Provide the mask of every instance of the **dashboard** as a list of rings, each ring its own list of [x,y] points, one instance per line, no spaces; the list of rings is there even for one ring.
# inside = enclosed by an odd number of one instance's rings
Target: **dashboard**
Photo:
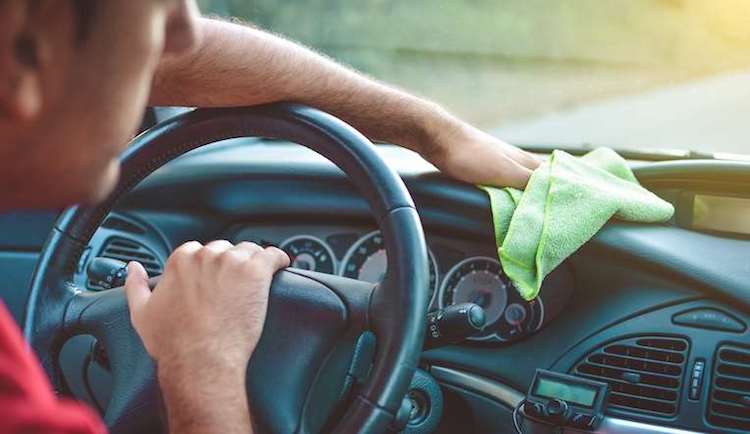
[[[677,207],[676,219],[663,225],[635,225],[613,221],[547,278],[537,301],[523,302],[497,262],[487,197],[479,189],[444,178],[416,155],[399,148],[384,146],[380,152],[402,175],[417,204],[425,228],[430,257],[430,309],[472,300],[486,308],[490,325],[463,343],[424,352],[420,373],[438,384],[443,402],[439,432],[511,432],[513,407],[522,399],[538,367],[609,383],[612,391],[602,432],[671,433],[717,432],[734,433],[750,431],[750,414],[744,398],[750,396],[750,293],[748,255],[750,239],[739,225],[730,232],[706,223],[707,217],[724,215],[721,201],[706,202],[705,197],[750,198],[750,163],[697,161],[633,164],[641,182]],[[284,247],[297,267],[376,282],[386,273],[386,253],[365,201],[336,168],[315,154],[292,145],[255,139],[242,139],[189,154],[156,172],[122,200],[95,235],[79,267],[78,284],[95,290],[83,272],[89,260],[99,256],[143,260],[150,274],[160,274],[170,251],[189,239],[208,241],[222,238],[237,242],[247,240]],[[88,343],[70,351],[65,369],[75,396],[106,402],[106,375],[93,368],[91,394],[78,378]]]
[[[503,272],[491,240],[478,245],[455,238],[428,234],[429,270],[429,286],[430,310],[468,302],[476,303],[485,309],[486,325],[482,331],[468,339],[474,342],[497,343],[509,343],[526,337],[538,331],[559,312],[572,291],[570,276],[564,266],[547,280],[542,296],[530,302],[522,299],[513,284]],[[293,267],[344,276],[373,283],[381,282],[387,270],[387,257],[380,232],[371,227],[339,225],[335,226],[311,226],[245,225],[241,224],[226,231],[226,238],[233,242],[252,241],[262,245],[277,245],[290,255]],[[548,313],[545,309],[545,300],[551,305]]]

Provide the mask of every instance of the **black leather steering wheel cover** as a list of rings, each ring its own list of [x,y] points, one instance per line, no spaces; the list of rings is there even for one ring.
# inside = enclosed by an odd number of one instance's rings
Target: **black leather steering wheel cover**
[[[238,137],[257,136],[287,140],[307,146],[330,160],[345,172],[368,202],[383,233],[389,261],[387,278],[372,296],[373,330],[378,337],[378,350],[370,380],[335,428],[336,433],[377,433],[385,430],[399,407],[420,357],[427,304],[427,251],[421,224],[411,197],[399,176],[382,159],[375,148],[365,137],[339,119],[312,108],[290,102],[255,107],[220,109],[199,109],[167,121],[136,137],[121,158],[121,178],[115,190],[101,203],[95,206],[76,206],[65,211],[58,220],[46,244],[33,277],[27,308],[24,329],[25,336],[37,352],[55,387],[60,387],[62,379],[55,360],[65,336],[60,335],[57,324],[62,324],[66,304],[78,290],[71,282],[89,240],[119,199],[153,171],[189,151],[220,140]]]

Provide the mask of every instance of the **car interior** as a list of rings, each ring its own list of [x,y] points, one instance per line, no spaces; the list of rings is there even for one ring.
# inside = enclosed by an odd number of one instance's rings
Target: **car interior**
[[[446,178],[415,154],[399,147],[380,145],[377,152],[399,172],[416,203],[428,246],[428,274],[425,289],[431,312],[471,298],[484,307],[487,326],[458,342],[437,342],[421,354],[418,371],[408,395],[415,408],[405,432],[513,432],[513,411],[525,397],[538,368],[609,384],[609,394],[597,432],[743,432],[750,428],[747,398],[750,391],[750,350],[748,342],[750,295],[747,284],[747,222],[738,216],[747,212],[750,165],[742,162],[684,159],[651,162],[642,155],[631,163],[641,183],[676,206],[674,220],[662,225],[641,225],[612,222],[547,278],[539,298],[531,302],[523,300],[504,276],[496,257],[488,199],[481,190]],[[170,252],[185,240],[246,240],[281,246],[294,257],[293,267],[372,282],[382,280],[387,268],[386,245],[366,199],[334,164],[313,151],[288,141],[251,137],[224,140],[188,153],[158,169],[121,198],[96,229],[74,268],[73,282],[88,291],[102,293],[113,290],[89,271],[97,258],[141,261],[152,276],[159,275]],[[19,322],[23,320],[30,278],[39,258],[51,249],[43,244],[58,216],[44,212],[4,215],[2,266],[5,300]],[[90,334],[75,334],[64,342],[58,358],[64,392],[105,411],[112,400],[113,376],[106,349]]]
[[[125,181],[113,200],[91,209],[75,207],[65,211],[19,211],[0,215],[0,295],[32,344],[59,394],[86,402],[101,413],[114,432],[144,432],[160,425],[152,369],[126,324],[118,264],[141,261],[152,278],[160,275],[171,252],[185,241],[222,239],[278,246],[292,257],[292,268],[274,282],[268,337],[258,360],[250,362],[248,388],[262,430],[270,432],[330,432],[350,425],[410,433],[740,433],[750,431],[750,180],[750,161],[700,152],[653,149],[620,150],[641,184],[675,207],[674,218],[663,224],[635,224],[612,220],[546,278],[539,296],[530,302],[521,297],[498,261],[489,200],[484,190],[449,178],[412,151],[388,143],[360,148],[339,121],[307,107],[281,104],[253,109],[201,110],[149,107],[140,134],[123,157]],[[518,144],[543,159],[555,148],[582,156],[589,147]],[[368,317],[365,295],[385,287],[376,310],[383,320]],[[418,368],[413,375],[401,365],[418,339]],[[380,404],[403,401],[404,411],[386,418]],[[468,302],[481,306],[480,325],[464,307]],[[355,407],[367,417],[347,426]],[[417,322],[427,329],[426,338],[414,333]],[[302,127],[304,119],[322,128]],[[427,303],[427,316],[415,306]]]

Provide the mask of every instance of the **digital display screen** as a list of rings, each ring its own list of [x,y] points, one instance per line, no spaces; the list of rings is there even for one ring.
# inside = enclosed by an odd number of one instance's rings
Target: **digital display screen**
[[[560,380],[543,377],[538,377],[533,390],[533,394],[539,396],[551,399],[559,399],[571,403],[580,405],[586,407],[593,407],[596,400],[598,389],[594,387],[578,384],[571,384]]]
[[[699,194],[695,194],[693,204],[692,227],[696,229],[738,233],[741,234],[750,234],[750,199],[744,198]]]

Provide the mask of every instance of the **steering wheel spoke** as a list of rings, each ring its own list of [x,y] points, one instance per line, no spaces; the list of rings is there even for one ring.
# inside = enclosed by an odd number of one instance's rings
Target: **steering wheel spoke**
[[[156,377],[156,368],[130,321],[126,297],[123,287],[99,292],[81,291],[75,294],[68,304],[65,314],[65,327],[68,335],[85,334],[94,336],[106,352],[112,376],[113,395],[106,409],[104,418],[112,433],[157,432],[161,427],[161,404]]]
[[[306,398],[324,377],[328,391],[337,393],[336,388],[331,388],[331,379],[345,379],[357,337],[369,327],[368,314],[371,296],[375,285],[357,280],[289,268],[276,274],[270,289],[268,315],[261,339],[248,368],[248,389],[254,391],[252,402],[256,418],[271,432],[294,432],[300,423],[318,425],[325,421],[316,416],[323,408],[318,404],[325,401],[334,404],[330,399],[309,403]],[[118,432],[150,432],[158,430],[160,421],[160,404],[155,366],[130,322],[127,301],[122,287],[99,292],[78,291],[67,305],[64,322],[68,335],[89,334],[95,337],[105,349],[113,375],[113,397],[105,413],[106,422]],[[307,405],[315,405],[315,411],[306,409]],[[159,283],[157,278],[151,280],[152,285]],[[280,372],[284,375],[268,375]]]
[[[271,289],[268,314],[261,339],[249,364],[248,388],[251,392],[253,412],[263,432],[316,432],[325,419],[319,417],[332,409],[343,384],[352,356],[356,339],[368,326],[368,309],[374,285],[351,279],[289,268],[276,274]],[[310,399],[310,395],[327,395],[325,399]]]

